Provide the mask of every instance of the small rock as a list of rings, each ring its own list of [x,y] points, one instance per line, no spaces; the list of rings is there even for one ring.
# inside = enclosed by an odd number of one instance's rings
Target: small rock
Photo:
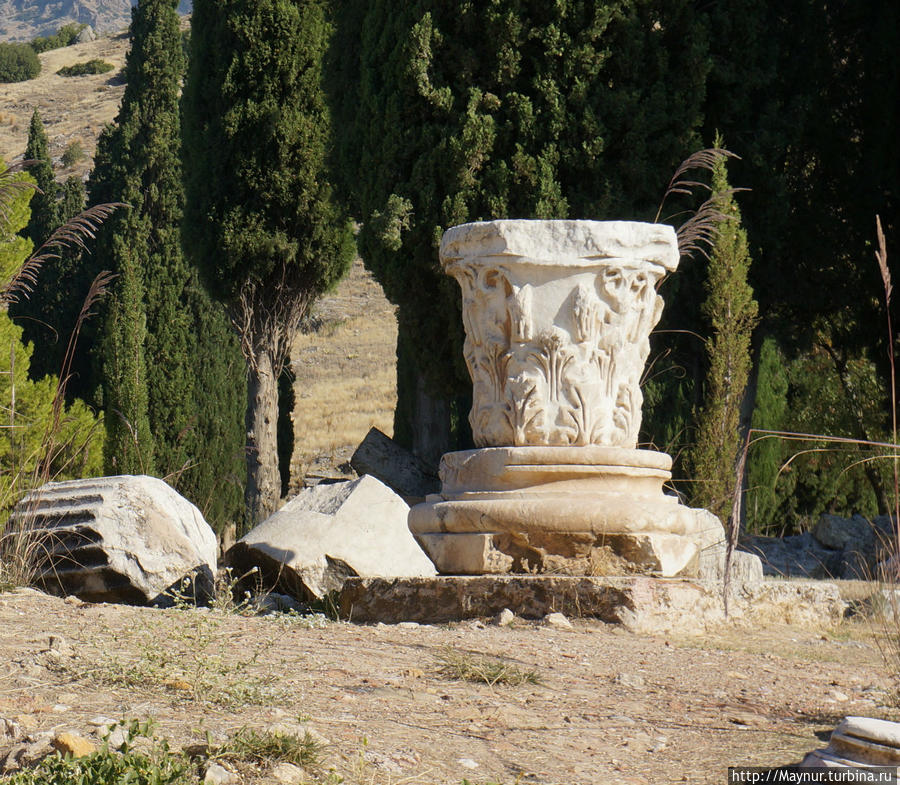
[[[71,710],[71,705],[59,703],[52,706],[52,713],[65,713]]]
[[[239,779],[237,775],[217,763],[212,763],[207,767],[203,782],[207,785],[237,785]]]
[[[72,656],[74,651],[71,645],[64,637],[57,635],[52,635],[49,637],[48,650],[56,652],[63,656]]]
[[[634,689],[643,689],[645,686],[645,680],[641,675],[627,672],[621,672],[615,676],[614,681],[616,684]]]
[[[68,732],[63,732],[56,735],[51,743],[53,747],[63,755],[70,754],[74,757],[81,757],[89,755],[96,751],[96,746],[89,740],[76,734]]]
[[[0,717],[0,741],[5,741],[16,740],[22,736],[22,729],[20,725],[13,720]]]
[[[832,690],[827,694],[833,699],[838,702],[845,702],[849,700],[849,697],[844,693],[840,691],[836,690]]]
[[[462,758],[458,760],[459,764],[468,769],[474,769],[478,768],[479,764],[471,758]]]
[[[77,605],[81,604],[81,600],[77,596],[69,594],[71,595],[66,596],[64,600],[65,604],[72,605]]]
[[[564,614],[557,612],[553,612],[543,617],[543,623],[547,626],[563,629],[574,629],[571,623]]]
[[[100,728],[106,725],[107,731],[110,726],[114,725],[116,721],[112,719],[106,717],[102,715],[98,715],[88,721],[87,724],[97,728]]]
[[[515,615],[509,608],[504,608],[495,618],[496,625],[503,627],[511,625],[515,620]]]
[[[397,624],[397,628],[408,629],[413,629],[417,628],[421,626],[418,622],[406,621],[405,622],[401,622]]]
[[[330,740],[324,736],[315,729],[307,725],[301,723],[285,722],[279,722],[268,726],[267,731],[273,735],[292,736],[302,739],[308,735],[313,742],[320,746],[326,746],[330,744]]]
[[[121,727],[116,727],[110,732],[106,739],[106,741],[110,749],[119,750],[127,742],[127,733],[125,729]]]
[[[303,770],[295,765],[287,762],[280,762],[268,772],[275,782],[287,785],[299,785],[303,780]]]

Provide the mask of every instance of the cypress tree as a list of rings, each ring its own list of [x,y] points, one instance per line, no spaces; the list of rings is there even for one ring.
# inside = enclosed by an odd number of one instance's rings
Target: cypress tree
[[[747,463],[748,487],[747,516],[749,530],[764,534],[776,529],[774,517],[777,507],[776,482],[784,457],[784,445],[779,438],[764,438],[752,445]],[[760,349],[757,387],[752,422],[753,429],[780,430],[786,428],[785,418],[788,411],[788,365],[774,338],[770,336],[764,339]]]
[[[29,237],[37,249],[47,240],[54,229],[61,223],[57,203],[57,187],[49,154],[49,143],[38,110],[34,109],[30,123],[28,139],[24,159],[38,162],[29,167],[29,171],[35,179],[39,190],[32,199],[30,220],[24,231],[25,236]]]
[[[750,346],[758,310],[748,279],[750,260],[746,233],[741,225],[740,211],[729,188],[725,159],[721,158],[713,165],[712,190],[719,197],[721,213],[725,216],[710,253],[706,284],[707,297],[701,309],[713,328],[707,343],[709,366],[704,393],[704,405],[697,418],[697,435],[691,455],[694,485],[693,503],[708,509],[725,521],[729,516],[735,484],[734,470],[740,443],[739,423],[741,406],[751,367]],[[721,139],[717,139],[715,146],[722,147]]]
[[[354,253],[349,223],[333,202],[325,164],[331,126],[321,85],[322,59],[331,34],[323,0],[201,0],[193,5],[189,71],[183,98],[185,169],[187,199],[185,240],[207,286],[226,305],[239,336],[248,371],[246,432],[248,469],[247,506],[252,520],[260,520],[274,510],[281,493],[277,455],[278,381],[301,317],[315,298],[345,274]]]
[[[631,218],[652,220],[661,182],[696,145],[705,76],[706,35],[695,21],[693,2],[652,0],[600,3],[583,0],[539,4],[516,0],[477,3],[424,0],[400,4],[379,0],[342,0],[332,73],[342,187],[362,224],[359,239],[361,255],[398,308],[398,406],[395,416],[394,435],[431,463],[444,451],[467,446],[466,420],[470,383],[462,361],[462,331],[458,287],[438,270],[437,247],[442,231],[457,223],[498,218]]]
[[[102,375],[109,436],[107,455],[108,470],[118,472],[158,472],[201,506],[210,501],[216,509],[206,512],[216,527],[237,516],[239,495],[230,483],[217,487],[240,454],[239,414],[221,410],[227,404],[235,404],[239,380],[229,358],[237,349],[228,336],[222,315],[217,313],[182,255],[180,237],[184,198],[181,176],[179,94],[185,66],[175,0],[142,0],[132,12],[131,45],[125,68],[127,86],[116,121],[101,134],[90,184],[91,201],[124,201],[132,209],[103,228],[97,262],[119,273],[118,295],[109,313],[102,349]]]

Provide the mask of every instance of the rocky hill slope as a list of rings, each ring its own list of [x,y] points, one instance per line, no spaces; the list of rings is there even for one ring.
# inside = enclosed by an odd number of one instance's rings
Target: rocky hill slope
[[[67,22],[87,23],[99,32],[119,31],[129,26],[131,6],[136,5],[136,0],[0,0],[0,41],[30,40],[36,36],[50,35]],[[178,12],[187,13],[191,11],[191,0],[181,0]]]

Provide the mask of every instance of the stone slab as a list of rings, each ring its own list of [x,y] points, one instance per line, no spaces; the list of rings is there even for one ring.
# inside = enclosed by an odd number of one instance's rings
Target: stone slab
[[[438,478],[420,459],[378,429],[373,427],[359,445],[350,460],[350,464],[359,476],[370,475],[379,480],[401,496],[408,504],[421,501],[429,494],[437,492],[440,486]]]
[[[432,578],[382,579],[348,578],[338,598],[342,617],[355,622],[397,622],[442,623],[472,618],[494,617],[506,607],[522,618],[541,618],[554,611],[570,617],[588,617],[623,626],[635,632],[699,631],[725,622],[721,583],[637,576],[607,577],[484,575],[480,576],[440,576]],[[730,618],[800,624],[833,624],[843,617],[846,607],[835,584],[812,581],[767,581],[755,584],[733,586],[729,600]]]

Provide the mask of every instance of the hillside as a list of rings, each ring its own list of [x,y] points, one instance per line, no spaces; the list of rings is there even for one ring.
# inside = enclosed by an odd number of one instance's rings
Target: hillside
[[[121,33],[114,36],[103,36],[94,41],[53,50],[39,55],[43,69],[37,79],[11,84],[0,84],[0,154],[8,161],[14,161],[22,156],[26,147],[30,119],[35,108],[39,110],[44,124],[57,177],[61,181],[73,173],[85,177],[91,167],[97,139],[103,127],[115,118],[124,90],[119,73],[124,64],[128,46],[127,34]],[[95,58],[106,60],[115,66],[115,70],[106,74],[64,78],[55,74],[59,68]],[[66,148],[74,142],[81,144],[86,156],[69,169],[61,168],[60,158]]]
[[[49,0],[0,0],[0,41],[18,41],[51,34],[68,21],[89,24],[98,32],[116,32],[129,26],[131,6],[136,5],[136,0]],[[188,13],[191,9],[191,0],[180,0],[179,13]]]

